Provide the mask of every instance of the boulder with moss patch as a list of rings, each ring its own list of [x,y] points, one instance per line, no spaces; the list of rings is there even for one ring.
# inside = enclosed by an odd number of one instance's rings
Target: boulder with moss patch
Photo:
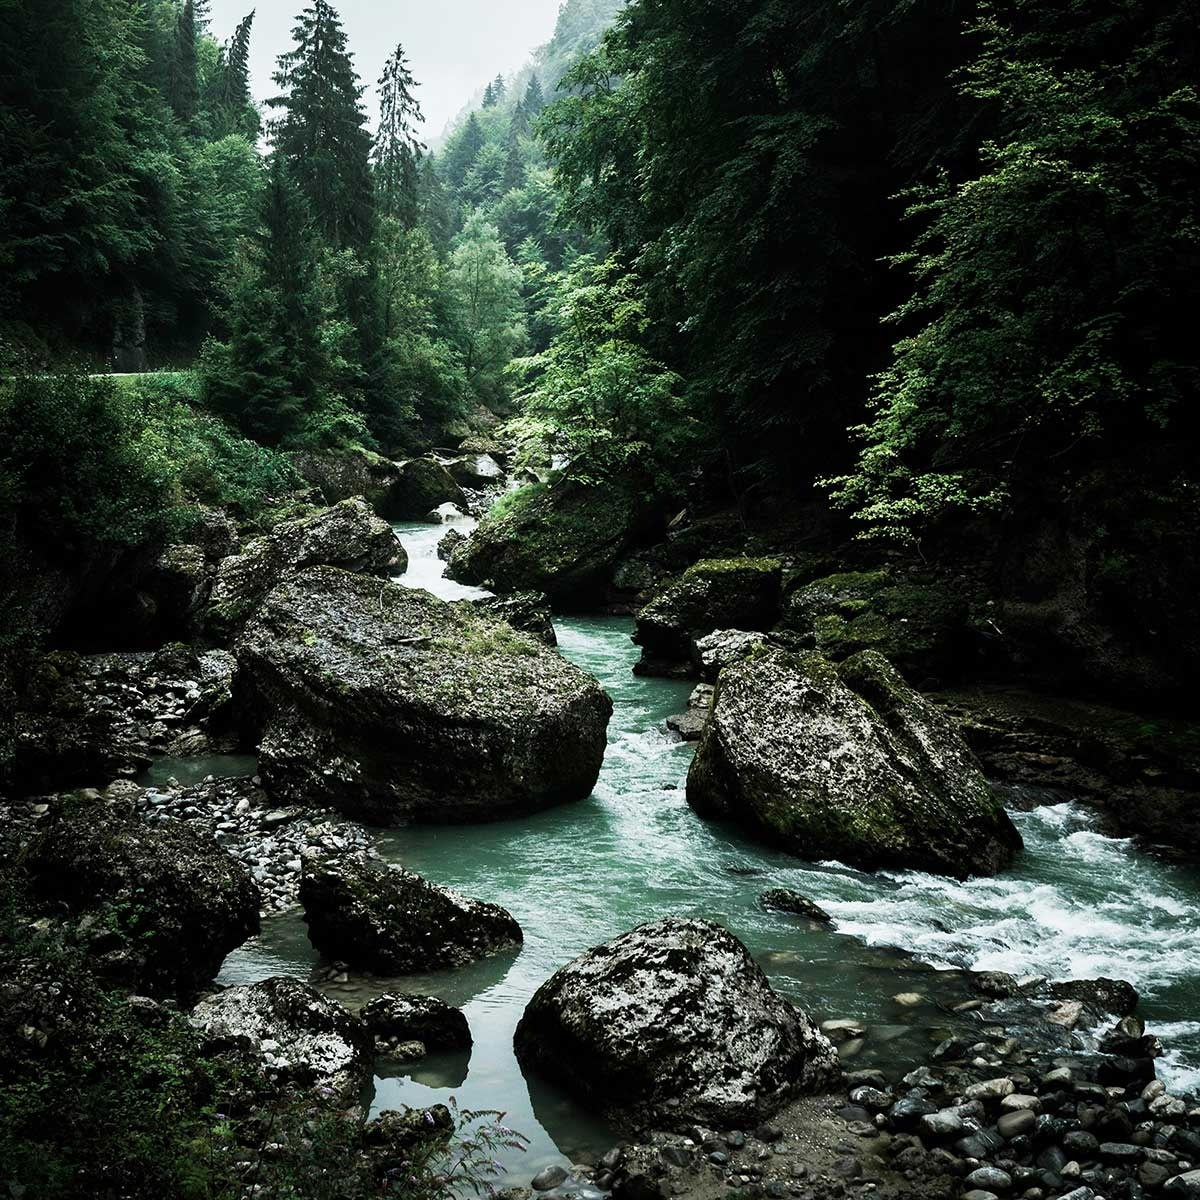
[[[241,553],[222,560],[209,602],[207,624],[214,636],[221,639],[232,637],[257,609],[269,591],[287,575],[320,563],[379,577],[390,577],[405,571],[408,557],[388,524],[374,514],[362,500],[351,499],[311,515],[284,522],[267,535],[248,543]]]
[[[788,599],[780,628],[811,638],[811,644],[826,657],[839,660],[868,649],[881,652],[917,684],[954,677],[961,674],[972,644],[968,623],[968,607],[962,598],[944,584],[907,580],[885,567],[877,570],[834,574],[799,587]]]
[[[391,488],[381,511],[388,519],[398,521],[417,521],[426,519],[428,514],[449,503],[464,513],[468,511],[469,503],[462,489],[443,464],[432,458],[416,458],[397,463],[399,474]]]
[[[656,674],[682,663],[698,670],[700,660],[696,642],[717,630],[764,631],[772,628],[780,616],[782,568],[777,560],[766,558],[705,559],[688,568],[683,575],[660,592],[638,615],[633,641],[642,647],[642,657],[635,670],[643,674]]]
[[[725,669],[720,676],[713,710],[688,776],[687,800],[702,816],[735,819],[768,841],[810,860],[836,859],[864,868],[914,868],[961,877],[993,874],[1009,863],[1021,839],[949,718],[907,685],[883,656],[867,650],[837,665],[820,655],[768,650]]]
[[[593,678],[526,634],[467,605],[451,605],[421,591],[329,568],[315,568],[297,575],[271,593],[239,642],[238,653],[248,691],[247,706],[264,724],[260,745],[260,771],[265,789],[282,802],[328,805],[377,824],[495,820],[587,797],[594,787],[604,754],[611,700]]]
[[[545,593],[557,609],[579,610],[603,605],[620,559],[635,543],[661,527],[661,513],[631,481],[585,482],[568,475],[557,478],[553,483],[530,486],[502,498],[467,541],[454,549],[447,574],[453,579],[490,588],[498,592],[531,591]]]

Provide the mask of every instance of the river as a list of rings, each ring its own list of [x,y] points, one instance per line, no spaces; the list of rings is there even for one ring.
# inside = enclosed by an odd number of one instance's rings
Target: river
[[[743,838],[735,828],[700,821],[688,808],[683,790],[692,749],[667,732],[664,718],[685,708],[690,684],[633,676],[632,622],[624,618],[575,618],[556,621],[561,653],[599,678],[615,702],[606,759],[594,794],[584,802],[513,821],[484,826],[412,828],[380,834],[380,853],[430,879],[510,909],[526,933],[521,953],[434,975],[322,985],[351,1005],[384,990],[424,992],[464,1007],[476,1042],[470,1056],[438,1055],[377,1079],[375,1109],[456,1099],[463,1109],[496,1109],[531,1140],[525,1156],[501,1156],[511,1182],[526,1182],[541,1165],[604,1151],[616,1136],[551,1087],[524,1079],[511,1050],[512,1032],[531,994],[554,970],[587,948],[654,917],[670,914],[705,916],[724,924],[747,944],[777,989],[818,1017],[856,1017],[869,1028],[860,1050],[861,1065],[917,1062],[931,1043],[972,1022],[947,1012],[947,1004],[966,995],[943,968],[968,967],[1063,979],[1105,976],[1127,979],[1143,993],[1142,1013],[1169,1046],[1161,1074],[1178,1090],[1200,1089],[1200,962],[1200,873],[1138,853],[1131,843],[1096,833],[1085,809],[1069,804],[1013,813],[1027,846],[1013,867],[995,879],[958,882],[913,872],[862,873],[835,863],[807,864]],[[297,916],[269,920],[262,936],[229,957],[221,982],[249,982],[282,972],[307,976],[316,961]],[[397,528],[411,561],[402,582],[454,600],[482,594],[444,579],[435,546],[450,526],[412,525]],[[793,888],[820,903],[835,919],[837,933],[759,907],[757,896],[775,885]]]

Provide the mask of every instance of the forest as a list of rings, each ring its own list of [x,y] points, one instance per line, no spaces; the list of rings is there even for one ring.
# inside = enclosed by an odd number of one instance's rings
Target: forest
[[[264,95],[251,74],[259,14],[219,29],[206,0],[0,0],[0,1181],[15,1197],[453,1196],[527,1185],[550,1197],[886,1196],[1110,1200],[1200,1195],[1199,921],[1200,424],[1200,12],[1193,0],[854,0],[563,0],[553,32],[518,70],[501,61],[444,131],[426,130],[421,73],[398,12],[379,79],[359,74],[349,5],[302,0]],[[448,1087],[382,1064],[472,1052],[511,1056]],[[716,1044],[756,1020],[733,1066],[680,1037],[674,1018],[694,1002]],[[658,1012],[661,960],[729,985]],[[346,1062],[322,1068],[289,1041],[303,1005]],[[605,970],[647,977],[632,1014],[606,1026]],[[482,1034],[483,961],[521,1002]],[[582,890],[531,897],[547,864],[608,896],[608,922]],[[689,876],[662,883],[657,840]],[[526,823],[543,845],[487,840]],[[718,1099],[706,1071],[755,1100]],[[647,824],[624,834],[625,798]]]

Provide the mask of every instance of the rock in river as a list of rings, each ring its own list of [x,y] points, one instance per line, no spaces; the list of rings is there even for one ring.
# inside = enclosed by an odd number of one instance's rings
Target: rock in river
[[[958,877],[992,874],[1004,867],[1020,844],[1020,837],[949,720],[909,686],[880,654],[867,650],[836,666],[820,655],[771,650],[725,669],[720,676],[713,713],[688,776],[687,799],[702,816],[736,819],[769,841],[813,861],[832,858],[866,868],[895,867],[929,870]]]
[[[470,899],[409,872],[363,856],[352,857],[305,863],[299,891],[312,944],[328,957],[340,959],[357,969],[392,975],[455,967],[521,944],[523,936],[517,921],[501,906]]]
[[[558,1081],[590,1106],[626,1127],[684,1128],[693,1123],[721,1127],[754,1126],[799,1092],[822,1089],[839,1075],[834,1047],[803,1013],[775,993],[742,944],[722,927],[702,919],[666,918],[643,926],[586,952],[553,975],[532,998],[518,1026],[513,1043],[522,1066]]]
[[[324,567],[300,573],[272,592],[239,643],[239,657],[251,694],[250,705],[265,723],[260,749],[260,772],[265,788],[281,802],[331,806],[376,824],[494,820],[587,797],[596,782],[604,752],[611,700],[592,677],[510,625],[462,605],[449,605],[424,592]]]
[[[362,500],[351,499],[309,516],[285,522],[269,534],[248,544],[241,553],[222,560],[210,598],[207,622],[216,637],[231,637],[251,616],[265,596],[287,574],[322,563],[382,577],[404,572],[408,558],[389,525],[374,515]]]
[[[462,1011],[435,997],[420,995],[388,993],[370,1000],[359,1013],[378,1043],[419,1041],[432,1050],[471,1048],[472,1038],[467,1019]]]
[[[259,929],[260,896],[248,870],[207,837],[182,824],[149,825],[126,806],[80,801],[65,803],[27,851],[27,864],[37,895],[85,918],[79,924],[103,974],[153,996],[185,996],[196,992],[215,977],[226,955]]]

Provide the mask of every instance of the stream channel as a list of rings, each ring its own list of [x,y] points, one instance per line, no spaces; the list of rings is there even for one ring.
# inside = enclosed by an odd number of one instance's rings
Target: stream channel
[[[686,805],[684,785],[692,749],[666,730],[665,717],[685,709],[690,684],[635,677],[630,619],[573,617],[556,621],[561,653],[600,679],[615,703],[607,755],[595,793],[586,801],[521,819],[485,826],[411,828],[379,833],[380,853],[433,881],[509,908],[526,933],[522,951],[437,975],[319,984],[352,1007],[385,990],[434,994],[465,1009],[475,1041],[471,1055],[438,1054],[377,1078],[374,1110],[456,1100],[462,1109],[503,1111],[506,1123],[530,1137],[527,1153],[501,1156],[511,1183],[525,1183],[544,1164],[600,1154],[618,1138],[553,1088],[523,1076],[512,1052],[512,1033],[529,997],[544,980],[580,952],[650,919],[669,914],[704,916],[725,925],[746,943],[777,989],[819,1019],[856,1018],[866,1027],[855,1065],[895,1068],[925,1060],[931,1043],[975,1023],[946,1009],[968,993],[949,967],[1063,978],[1125,978],[1142,992],[1141,1012],[1168,1049],[1159,1071],[1176,1091],[1200,1090],[1200,1011],[1200,871],[1140,854],[1130,842],[1101,836],[1082,807],[1066,804],[1013,813],[1027,846],[1011,870],[994,879],[958,882],[913,872],[862,873],[835,863],[809,864],[749,841],[734,828],[700,821]],[[249,983],[283,972],[308,978],[317,962],[298,914],[268,919],[261,936],[229,956],[220,982]],[[452,600],[483,594],[444,579],[435,546],[451,525],[397,526],[411,563],[401,582]],[[835,919],[836,933],[760,908],[756,897],[768,887],[792,887],[822,905]]]

